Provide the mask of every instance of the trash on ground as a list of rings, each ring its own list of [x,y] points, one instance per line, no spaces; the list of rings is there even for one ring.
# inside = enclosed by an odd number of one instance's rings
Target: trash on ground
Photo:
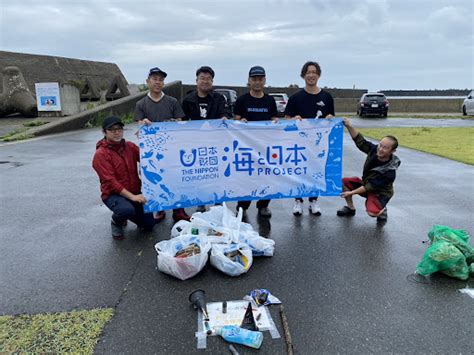
[[[435,225],[428,233],[431,245],[426,251],[421,262],[417,265],[416,272],[421,275],[426,276],[438,271],[448,276],[463,280],[467,280],[470,274],[474,275],[474,248],[469,243],[470,236],[466,231],[454,229],[446,226],[439,225]]]
[[[262,343],[263,339],[263,333],[259,331],[255,331],[244,329],[240,327],[231,325],[220,327],[216,327],[216,333],[224,339],[229,342],[235,343],[247,346],[252,348],[259,349]]]
[[[175,238],[158,242],[154,247],[158,255],[157,258],[158,270],[182,280],[188,279],[200,272],[207,262],[209,256],[208,254],[211,248],[211,244],[207,240],[195,235],[182,235]]]
[[[464,289],[459,289],[459,292],[464,293],[468,295],[472,298],[474,298],[474,289],[470,288],[462,288]]]
[[[274,296],[266,289],[254,289],[245,296],[244,295],[244,299],[253,301],[257,306],[261,306],[262,305],[266,306],[274,304],[280,304],[282,303],[278,298]]]
[[[206,304],[205,291],[200,289],[198,289],[194,291],[189,295],[189,301],[193,304],[195,308],[200,310],[203,313],[205,321],[209,321],[209,318]]]
[[[212,246],[211,259],[211,265],[230,276],[237,276],[247,272],[252,265],[254,256],[273,256],[275,243],[273,240],[262,237],[253,229],[252,225],[242,222],[243,209],[239,209],[237,217],[225,204],[221,206],[212,206],[208,212],[197,212],[193,214],[190,221],[179,221],[172,227],[170,240],[162,241],[154,245],[158,255],[158,270],[183,280],[194,276],[203,269],[208,259],[208,254]]]
[[[210,262],[214,267],[228,275],[233,276],[237,276],[247,272],[251,267],[253,260],[252,251],[248,245],[243,243],[233,244],[228,245],[222,244],[213,244],[211,250]]]
[[[252,309],[252,303],[250,302],[249,301],[245,315],[240,326],[241,328],[253,331],[258,331],[259,329],[257,325],[256,324]],[[257,317],[261,318],[261,314],[259,313]]]
[[[249,307],[249,300],[233,300],[235,301],[211,302],[206,305],[209,320],[208,323],[213,330],[212,334],[207,334],[204,316],[202,312],[198,309],[198,330],[195,334],[197,341],[197,345],[198,349],[204,349],[207,345],[207,336],[215,336],[220,334],[216,333],[218,329],[227,326],[234,326],[240,328],[244,323]],[[251,307],[252,315],[256,326],[260,332],[269,331],[272,338],[281,338],[276,326],[267,307]]]

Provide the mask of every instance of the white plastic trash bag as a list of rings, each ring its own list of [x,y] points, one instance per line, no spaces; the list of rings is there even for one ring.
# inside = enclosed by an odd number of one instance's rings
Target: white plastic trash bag
[[[274,248],[275,242],[274,240],[265,238],[260,236],[257,232],[245,230],[240,232],[239,237],[239,242],[247,244],[251,249],[254,256],[273,256],[274,252]]]
[[[175,238],[158,242],[154,247],[158,254],[157,261],[158,270],[182,280],[188,279],[194,276],[202,270],[208,259],[208,255],[211,245],[206,239],[195,235],[182,235]]]
[[[171,230],[171,237],[176,237],[180,235],[189,234],[191,234],[190,229],[191,231],[191,226],[190,228],[191,223],[188,221],[184,220],[180,220],[174,224]]]
[[[211,243],[223,243],[227,244],[231,243],[233,237],[233,233],[227,228],[219,224],[202,219],[203,217],[192,215],[190,224],[187,228],[189,234],[194,227],[199,235],[205,236],[207,240]]]
[[[227,244],[232,243],[238,243],[240,228],[242,217],[242,209],[236,218],[235,213],[228,209],[224,202],[223,206],[212,206],[209,211],[202,213],[194,213],[191,218],[191,224],[188,228],[196,228],[198,234],[206,234],[210,243],[223,243]]]
[[[252,264],[253,260],[252,251],[247,244],[240,243],[238,244],[232,244],[228,245],[216,244],[212,245],[210,261],[214,267],[228,275],[233,276],[238,276],[248,271]]]

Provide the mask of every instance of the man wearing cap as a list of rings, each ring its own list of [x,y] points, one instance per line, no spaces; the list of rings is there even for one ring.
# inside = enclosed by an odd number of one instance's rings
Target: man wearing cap
[[[317,86],[321,73],[320,65],[316,62],[308,61],[302,67],[300,75],[305,81],[305,88],[299,91],[290,97],[285,110],[285,118],[301,119],[314,118],[314,119],[325,118],[333,118],[335,114],[334,109],[334,101],[330,93],[322,89]],[[317,216],[321,215],[321,209],[319,205],[317,197],[310,197],[309,200],[310,203],[309,208],[310,213]],[[296,216],[303,214],[303,198],[296,198],[293,213]]]
[[[264,68],[260,66],[254,66],[249,70],[248,84],[250,91],[237,99],[235,106],[235,119],[246,122],[251,121],[263,121],[270,120],[277,121],[277,108],[275,100],[270,96],[264,92],[264,87],[266,83],[266,74]],[[271,212],[268,206],[271,200],[259,200],[257,203],[258,215],[265,217],[271,217]],[[245,214],[252,201],[239,201],[237,205],[237,211],[241,206]]]
[[[166,95],[162,90],[164,86],[164,80],[168,74],[157,67],[155,67],[150,69],[146,83],[149,89],[149,91],[147,95],[136,103],[134,114],[134,119],[140,124],[150,124],[153,122],[159,122],[173,120],[180,120],[185,116],[177,99],[171,96]],[[183,208],[173,209],[173,219],[175,222],[181,220],[190,220],[190,216],[186,214],[185,210]],[[166,215],[164,211],[162,211],[155,214],[156,223],[162,221]]]
[[[212,68],[208,66],[202,66],[196,70],[196,90],[191,92],[185,96],[182,103],[182,107],[185,114],[185,119],[190,120],[217,119],[227,119],[232,117],[224,96],[214,91],[213,90],[213,81],[215,74]],[[199,212],[205,212],[207,208],[203,205],[199,205],[196,210]]]
[[[134,143],[127,141],[123,138],[123,129],[124,125],[118,117],[110,116],[104,120],[102,127],[104,138],[97,142],[92,165],[99,177],[101,192],[101,197],[104,203],[113,213],[111,223],[112,237],[115,239],[124,239],[123,226],[129,219],[139,227],[147,231],[151,231],[155,223],[152,213],[144,213],[143,204],[147,201],[141,192],[141,182],[138,175],[139,149]]]

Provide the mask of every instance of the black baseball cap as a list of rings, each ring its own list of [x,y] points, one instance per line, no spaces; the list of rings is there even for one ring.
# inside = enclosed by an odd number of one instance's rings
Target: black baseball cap
[[[150,75],[158,74],[162,76],[165,78],[167,77],[167,73],[163,71],[159,68],[157,67],[153,67],[155,68],[151,68],[149,71],[148,77],[152,76]]]
[[[206,73],[210,74],[214,79],[215,73],[211,67],[207,66],[201,66],[196,72],[196,77],[201,73]]]
[[[249,77],[258,76],[266,76],[264,68],[260,66],[254,66],[250,69],[249,73]]]
[[[105,118],[103,122],[102,127],[104,129],[108,129],[114,125],[118,124],[122,126],[123,127],[124,125],[119,117],[115,116],[110,116],[106,118]]]

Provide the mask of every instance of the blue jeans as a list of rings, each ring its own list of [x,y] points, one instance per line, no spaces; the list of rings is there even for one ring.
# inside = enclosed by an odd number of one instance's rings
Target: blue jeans
[[[134,202],[122,196],[118,195],[112,195],[104,201],[105,205],[113,212],[112,218],[114,222],[118,225],[122,225],[125,221],[129,220],[136,224],[139,227],[145,229],[143,230],[152,231],[155,221],[153,217],[153,213],[145,213],[142,204]]]

